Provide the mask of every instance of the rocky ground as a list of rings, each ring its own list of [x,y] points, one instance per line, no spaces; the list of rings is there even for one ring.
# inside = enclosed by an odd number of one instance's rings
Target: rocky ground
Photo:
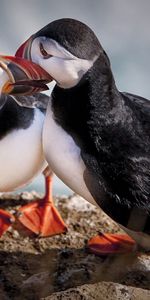
[[[119,232],[118,226],[114,223],[102,212],[86,202],[81,198],[77,196],[56,198],[55,203],[63,218],[68,226],[68,233],[57,236],[46,238],[38,238],[30,234],[17,224],[1,237],[0,242],[0,300],[54,300],[58,299],[83,300],[114,300],[118,299],[133,300],[146,300],[150,299],[150,258],[149,254],[137,252],[126,254],[99,257],[89,253],[86,244],[88,239],[99,231],[106,232]],[[20,206],[30,201],[39,196],[34,193],[24,193],[20,195],[1,195],[0,207],[8,210],[12,212]]]

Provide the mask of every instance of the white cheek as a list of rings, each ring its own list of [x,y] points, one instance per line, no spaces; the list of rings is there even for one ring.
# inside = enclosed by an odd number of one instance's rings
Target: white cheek
[[[78,71],[76,69],[75,61],[73,60],[67,60],[56,58],[52,58],[51,61],[51,74],[52,76],[56,81],[58,85],[64,88],[69,88],[77,84],[80,79],[78,75]],[[47,70],[48,72],[48,69]]]
[[[31,58],[34,63],[39,64],[40,59],[42,59],[42,55],[40,51],[40,45],[39,47],[40,43],[40,39],[39,38],[35,39],[32,43],[31,52]]]
[[[95,57],[91,60],[89,60],[81,59],[73,55],[55,41],[44,37],[40,37],[35,39],[32,44],[31,51],[31,55],[32,61],[39,65],[50,74],[50,75],[57,83],[57,84],[63,88],[70,88],[78,84],[82,77],[92,66],[97,57]],[[44,49],[53,57],[47,58],[49,59],[44,59],[40,51],[40,43],[44,44]]]
[[[36,38],[33,42],[31,49],[31,55],[32,61],[39,65],[50,74],[50,75],[57,83],[57,84],[63,88],[70,88],[78,84],[82,77],[91,67],[96,59],[96,57],[95,56],[93,60],[89,60],[81,59],[73,55],[67,51],[56,42],[50,39],[48,39],[48,40],[43,37],[39,38]],[[44,59],[40,51],[39,45],[41,41],[44,46],[44,50],[45,48],[47,52],[53,56],[47,59]]]
[[[77,59],[65,59],[56,57],[52,57],[49,59],[40,59],[38,62],[42,68],[44,68],[53,78],[57,83],[60,86],[64,88],[70,88],[74,86],[79,82],[82,77],[88,70],[91,66],[92,66],[93,62],[85,60]]]

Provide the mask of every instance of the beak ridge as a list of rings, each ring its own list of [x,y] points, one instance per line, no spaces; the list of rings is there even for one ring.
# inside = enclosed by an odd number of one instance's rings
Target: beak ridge
[[[15,54],[16,57],[19,57],[25,59],[31,60],[30,49],[31,51],[32,40],[33,40],[31,36],[30,38],[23,43],[17,50]]]

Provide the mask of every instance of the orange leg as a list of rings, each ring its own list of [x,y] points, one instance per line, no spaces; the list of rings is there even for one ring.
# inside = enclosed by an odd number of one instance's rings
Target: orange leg
[[[14,221],[15,223],[15,217],[13,215],[8,212],[4,210],[0,209],[0,235],[1,237],[3,233],[7,231],[7,229],[11,226]]]
[[[46,176],[45,174],[46,190],[46,194],[44,198],[45,199],[35,201],[20,208],[18,212],[19,212],[18,217],[19,221],[27,228],[36,234],[41,236],[42,237],[50,236],[66,232],[67,231],[67,227],[64,222],[56,208],[54,206],[52,198],[52,176]]]
[[[99,233],[99,235],[92,237],[88,242],[88,248],[90,251],[91,252],[95,254],[100,255],[114,254],[131,252],[135,250],[136,248],[136,243],[132,238],[125,234],[107,234]]]

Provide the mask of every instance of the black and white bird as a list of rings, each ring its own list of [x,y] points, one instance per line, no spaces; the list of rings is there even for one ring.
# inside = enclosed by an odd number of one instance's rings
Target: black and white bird
[[[44,236],[51,235],[56,233],[63,232],[65,228],[64,223],[56,209],[53,205],[51,191],[51,179],[52,174],[47,170],[47,163],[44,157],[42,145],[42,131],[48,99],[48,96],[39,93],[34,96],[19,96],[1,95],[0,100],[1,107],[0,110],[0,185],[0,192],[9,192],[19,188],[27,184],[35,178],[40,173],[44,171],[46,186],[46,194],[44,199],[35,201],[25,206],[22,206],[19,210],[18,219],[23,225],[35,233]],[[0,211],[0,235],[2,235],[15,220],[15,216],[2,209]],[[37,108],[29,108],[18,105],[16,102],[29,107],[35,105]]]
[[[43,132],[43,146],[46,159],[52,169],[70,188],[90,202],[101,207],[103,211],[119,224],[130,236],[124,235],[102,234],[90,240],[89,247],[97,253],[119,252],[133,249],[135,242],[146,250],[150,250],[150,102],[146,99],[133,94],[119,92],[116,86],[108,57],[94,33],[88,26],[76,20],[67,18],[54,21],[30,37],[18,50],[15,57],[0,57],[9,77],[3,87],[3,93],[21,94],[30,94],[51,80],[55,80],[56,84],[54,88],[48,105]],[[37,68],[38,75],[31,71]]]

